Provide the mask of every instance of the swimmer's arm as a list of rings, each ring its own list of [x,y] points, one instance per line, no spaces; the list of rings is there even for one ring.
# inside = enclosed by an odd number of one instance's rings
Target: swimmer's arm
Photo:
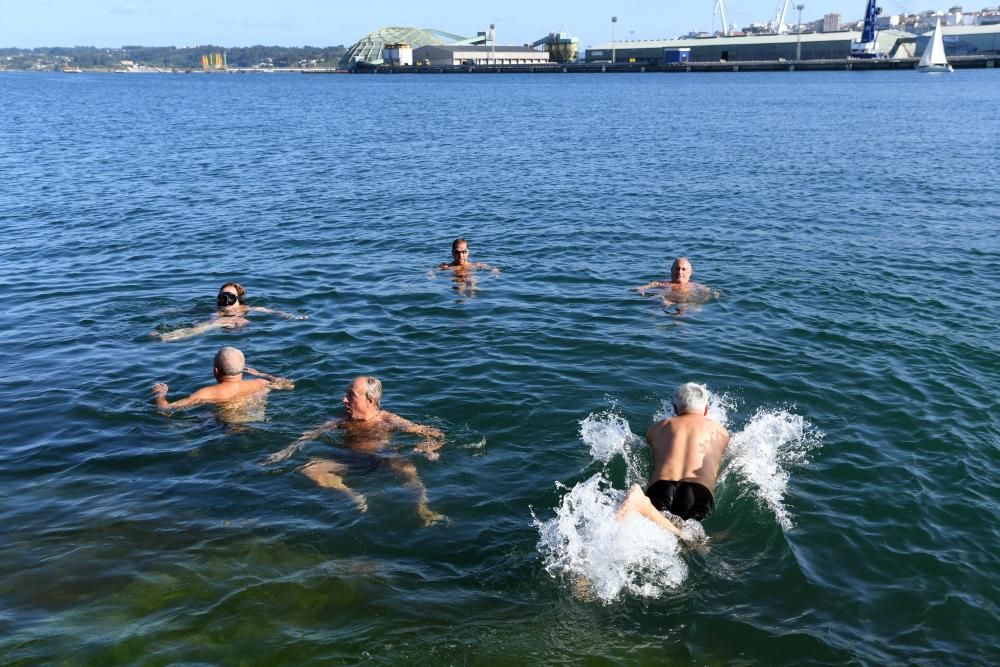
[[[243,370],[248,374],[261,378],[267,381],[271,388],[278,390],[292,390],[295,386],[293,380],[276,376],[266,373],[261,372],[251,367],[247,367]]]
[[[187,398],[172,402],[167,401],[167,395],[169,387],[166,383],[158,383],[153,386],[152,390],[154,394],[154,402],[156,406],[160,411],[167,412],[186,409],[204,402],[199,396],[200,390],[196,392]]]
[[[301,320],[308,319],[308,316],[302,315],[297,315],[280,310],[257,306],[252,306],[248,308],[247,312],[257,312],[276,315],[289,319],[294,319]]]
[[[487,263],[479,262],[474,265],[478,269],[491,271],[495,275],[499,275],[502,271],[497,267],[495,267]]]
[[[664,285],[662,281],[653,280],[643,285],[633,288],[634,290],[638,292],[642,295],[644,295],[646,290],[652,288],[661,287]]]
[[[152,336],[165,342],[169,342],[188,339],[214,329],[225,328],[230,328],[237,325],[226,321],[215,320],[195,325],[192,327],[177,329],[166,333],[152,332]]]
[[[422,453],[430,460],[437,460],[439,457],[438,450],[444,446],[444,435],[442,431],[433,427],[417,424],[398,416],[394,416],[392,424],[394,428],[404,432],[420,436],[421,440],[413,450]]]
[[[303,449],[307,442],[314,440],[327,431],[339,427],[341,423],[339,420],[333,420],[304,433],[292,443],[283,449],[268,456],[263,462],[265,465],[279,462],[287,459],[297,452]]]

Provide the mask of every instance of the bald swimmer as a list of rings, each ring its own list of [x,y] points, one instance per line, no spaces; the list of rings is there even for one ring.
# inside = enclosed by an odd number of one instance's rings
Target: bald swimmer
[[[673,400],[675,416],[656,423],[647,431],[647,440],[653,452],[653,464],[649,485],[645,491],[637,484],[632,486],[619,511],[619,518],[624,519],[629,513],[638,513],[677,536],[681,531],[661,512],[666,511],[685,520],[691,518],[701,521],[714,509],[714,490],[723,453],[729,443],[729,435],[723,426],[708,416],[708,391],[704,386],[694,383],[687,383],[677,388]]]
[[[294,389],[294,383],[290,380],[263,373],[252,368],[246,367],[243,352],[233,347],[222,347],[215,356],[212,370],[217,383],[199,389],[186,398],[171,402],[167,400],[168,387],[167,383],[158,383],[153,386],[154,400],[156,407],[163,412],[181,410],[203,404],[218,404],[235,403],[253,397],[264,396],[270,389],[285,390]],[[257,377],[250,380],[243,380],[243,372]]]

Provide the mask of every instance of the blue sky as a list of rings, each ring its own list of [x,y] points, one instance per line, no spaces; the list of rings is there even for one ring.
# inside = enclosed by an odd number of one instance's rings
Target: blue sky
[[[580,38],[583,47],[611,40],[611,16],[617,14],[616,39],[674,37],[692,30],[713,30],[713,0],[609,1],[577,0],[573,2],[508,0],[492,3],[463,1],[407,0],[324,2],[320,0],[80,0],[0,0],[0,47],[75,46],[117,47],[129,44],[152,46],[191,46],[211,43],[222,46],[275,45],[349,46],[366,33],[383,26],[396,25],[432,28],[467,36],[496,23],[498,44],[519,44],[533,41],[551,31],[564,31]],[[829,12],[839,12],[845,21],[862,17],[866,0],[799,0],[805,4],[804,20],[816,19]],[[740,25],[769,20],[781,0],[727,0],[732,21]],[[913,13],[927,9],[945,10],[952,5],[947,2],[880,0],[887,13]],[[965,9],[977,10],[993,1],[981,0]]]

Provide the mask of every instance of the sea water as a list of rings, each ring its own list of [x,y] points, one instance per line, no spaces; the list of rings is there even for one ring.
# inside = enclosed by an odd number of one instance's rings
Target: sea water
[[[7,664],[207,664],[456,663],[996,664],[998,641],[998,467],[1000,374],[998,196],[1000,89],[995,71],[960,71],[943,78],[908,72],[401,76],[0,74],[0,526],[0,662]],[[644,431],[667,412],[674,388],[689,380],[712,388],[713,412],[734,435],[704,534],[688,547],[638,518],[616,525],[612,511],[631,483],[646,483],[650,462]],[[414,465],[433,509],[449,519],[424,528],[413,488],[389,467],[354,465],[346,481],[368,500],[364,514],[343,494],[316,486],[298,470],[312,457],[346,456],[343,433],[328,433],[280,464],[262,463],[308,430],[343,414],[339,401],[353,376],[380,376],[385,408],[447,434],[439,461],[413,451],[419,439],[400,435],[380,455]],[[296,380],[293,392],[271,392],[262,419],[234,425],[209,407],[165,416],[153,409],[151,385],[167,381],[173,400],[212,382],[211,357],[226,344],[241,348],[252,367]],[[248,287],[248,304],[309,316],[302,321],[252,312],[248,326],[166,343],[150,337],[210,319],[217,289],[231,279]],[[713,298],[682,309],[632,288],[665,277],[677,255],[686,255]],[[468,238],[472,258],[500,268],[470,284],[437,270],[457,236]]]

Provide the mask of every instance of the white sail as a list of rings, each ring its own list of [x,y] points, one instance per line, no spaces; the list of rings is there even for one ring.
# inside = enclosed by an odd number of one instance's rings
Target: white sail
[[[941,32],[940,19],[938,19],[932,38],[926,47],[917,68],[948,68],[948,62],[945,53]]]

